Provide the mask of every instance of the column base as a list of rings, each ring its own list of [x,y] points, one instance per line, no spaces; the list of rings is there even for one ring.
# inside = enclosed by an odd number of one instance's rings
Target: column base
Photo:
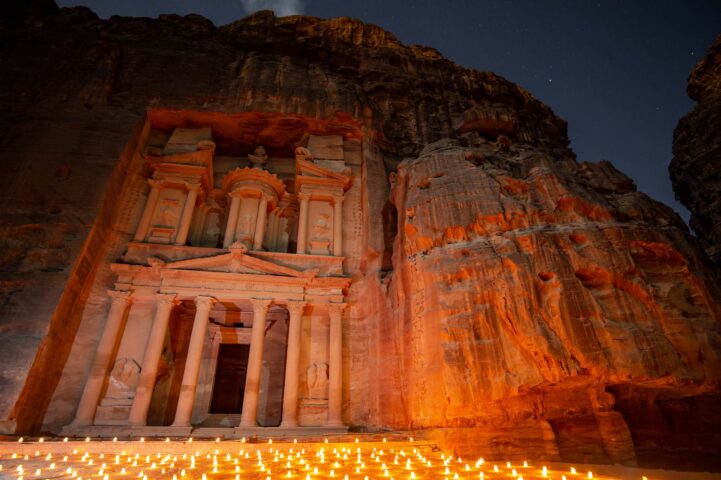
[[[192,426],[183,427],[167,426],[137,426],[127,425],[123,426],[105,425],[95,425],[74,427],[71,424],[61,429],[61,435],[72,437],[111,438],[117,437],[122,438],[159,437],[189,437],[192,431]]]
[[[74,419],[72,422],[65,427],[63,428],[80,428],[90,426],[93,424],[92,420],[82,420]]]
[[[106,425],[93,425],[82,427],[73,427],[69,425],[64,427],[58,432],[52,432],[62,436],[81,438],[89,437],[93,439],[102,438],[112,438],[116,437],[120,440],[131,439],[136,440],[141,437],[150,438],[179,438],[186,439],[192,435],[193,438],[214,438],[237,439],[254,437],[263,438],[290,438],[315,437],[324,435],[343,434],[348,433],[348,427],[344,425],[334,427],[330,426],[262,427],[208,427],[143,426],[136,427],[127,425],[122,426]]]
[[[282,426],[276,427],[236,427],[233,431],[234,438],[248,438],[254,436],[261,438],[271,438],[284,437],[286,438],[335,434],[342,434],[348,432],[348,427],[344,425],[334,427],[325,425],[327,426],[304,426],[286,427]],[[196,429],[193,434],[200,434],[203,429]]]

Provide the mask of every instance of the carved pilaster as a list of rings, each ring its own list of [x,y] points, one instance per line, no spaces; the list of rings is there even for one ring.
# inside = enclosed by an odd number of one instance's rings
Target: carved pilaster
[[[180,224],[176,238],[175,245],[183,245],[186,243],[189,230],[198,195],[201,188],[200,184],[192,184],[186,183],[185,185],[188,191],[181,218]]]
[[[342,322],[343,313],[346,304],[340,303],[331,303],[327,306],[330,320],[329,337],[329,363],[328,398],[328,426],[343,426],[341,413],[342,405]]]
[[[334,213],[333,224],[334,225],[333,244],[333,256],[343,256],[342,247],[342,222],[343,204],[344,196],[333,196]]]
[[[307,250],[307,233],[309,209],[310,195],[303,193],[298,193],[298,198],[300,206],[298,229],[297,246],[297,254],[305,254]]]
[[[148,231],[151,219],[156,207],[162,187],[162,183],[152,179],[147,179],[150,186],[150,191],[139,223],[133,241],[140,242],[144,241]]]

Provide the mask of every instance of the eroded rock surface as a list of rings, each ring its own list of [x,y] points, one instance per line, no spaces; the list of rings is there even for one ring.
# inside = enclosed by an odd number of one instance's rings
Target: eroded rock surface
[[[427,148],[418,158],[401,162],[391,197],[399,214],[393,273],[387,281],[394,316],[380,321],[386,325],[385,348],[398,353],[403,386],[388,422],[418,428],[453,427],[447,435],[465,438],[468,446],[481,444],[492,450],[486,429],[464,430],[457,427],[516,425],[535,454],[553,457],[554,447],[563,459],[632,462],[634,449],[668,450],[679,463],[690,442],[708,454],[719,446],[700,432],[680,431],[667,418],[661,397],[687,412],[694,410],[691,404],[720,399],[715,386],[721,378],[721,313],[704,259],[675,213],[636,190],[631,181],[608,163],[588,164],[525,145],[512,145],[506,150],[483,140],[476,142],[440,142]],[[705,414],[706,421],[718,421],[718,413]],[[656,417],[640,428],[647,414]]]
[[[687,89],[688,96],[698,102],[697,106],[678,122],[674,135],[673,149],[674,157],[669,167],[675,193],[678,198],[691,212],[690,224],[716,267],[717,271],[721,271],[721,35],[709,49],[705,57],[696,65],[689,78]]]
[[[135,157],[148,136],[145,119],[162,129],[166,114],[193,127],[211,127],[221,155],[234,155],[233,142],[264,144],[271,156],[292,152],[299,139],[291,136],[320,118],[334,136],[351,122],[363,131],[356,154],[361,210],[352,213],[361,227],[351,235],[362,253],[344,261],[353,278],[344,341],[344,421],[358,429],[422,429],[462,453],[571,460],[660,463],[694,468],[713,464],[718,441],[691,426],[706,422],[719,429],[719,294],[695,242],[671,210],[636,191],[632,181],[608,164],[577,163],[568,146],[565,123],[527,92],[497,75],[460,68],[429,47],[404,46],[386,31],[351,19],[279,18],[265,11],[221,28],[196,15],[100,20],[88,10],[36,6],[7,16],[0,27],[0,54],[5,74],[0,77],[3,174],[0,178],[0,363],[0,413],[5,431],[32,432],[72,418],[75,386],[56,386],[72,346],[92,358],[101,328],[78,330],[82,315],[104,318],[109,304],[91,289],[113,281],[107,262],[123,255],[121,237],[132,234],[115,201],[141,161]],[[693,465],[674,463],[673,451],[695,453]],[[250,129],[234,130],[230,116],[254,120]]]

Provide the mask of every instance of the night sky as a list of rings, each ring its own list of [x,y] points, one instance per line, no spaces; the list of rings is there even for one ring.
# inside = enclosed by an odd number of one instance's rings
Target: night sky
[[[693,102],[685,96],[687,76],[721,30],[721,0],[676,1],[616,0],[595,2],[580,0],[521,0],[513,1],[491,0],[372,0],[352,1],[310,0],[208,0],[201,1],[160,0],[61,0],[60,6],[87,5],[103,18],[115,15],[156,17],[160,13],[199,13],[221,26],[261,8],[272,8],[279,15],[298,13],[321,17],[350,16],[393,32],[403,43],[429,45],[463,66],[492,71],[524,87],[569,122],[571,145],[580,161],[608,160],[634,179],[641,190],[671,206],[687,220],[689,215],[674,198],[667,169],[670,160],[673,129],[679,119],[693,107]]]

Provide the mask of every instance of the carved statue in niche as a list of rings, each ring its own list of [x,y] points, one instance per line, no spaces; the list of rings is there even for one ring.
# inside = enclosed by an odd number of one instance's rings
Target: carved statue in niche
[[[309,398],[319,399],[323,399],[327,398],[328,366],[326,363],[313,363],[308,367],[306,371],[308,395]]]
[[[247,234],[250,234],[253,223],[253,215],[248,213],[244,213],[246,214],[241,215],[238,223],[240,232]]]
[[[305,147],[301,146],[297,146],[295,150],[295,154],[296,160],[302,160],[311,161],[313,160],[313,156],[310,150]]]
[[[167,207],[162,210],[160,221],[163,226],[172,227],[174,226],[177,220],[177,215],[172,207]]]
[[[313,232],[314,238],[326,240],[330,229],[330,215],[325,213],[320,213],[313,227]]]
[[[220,220],[218,214],[213,211],[209,216],[206,229],[203,236],[204,242],[205,244],[215,246],[221,233],[219,223]]]
[[[106,397],[114,399],[130,399],[134,397],[136,387],[139,379],[140,367],[138,363],[134,360],[129,358],[120,358],[115,363],[110,375],[107,390]]]
[[[264,165],[268,158],[265,148],[262,146],[257,146],[255,149],[253,154],[248,154],[248,157],[252,164],[253,168],[263,169]]]

